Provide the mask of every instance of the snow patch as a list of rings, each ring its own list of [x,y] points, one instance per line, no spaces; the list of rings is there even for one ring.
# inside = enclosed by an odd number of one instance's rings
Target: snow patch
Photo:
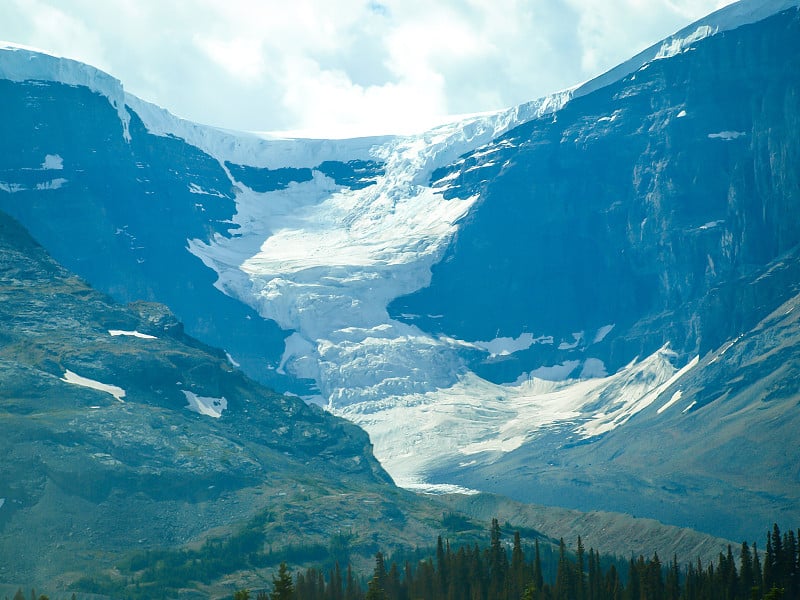
[[[103,383],[78,375],[70,370],[66,370],[64,376],[60,379],[64,382],[105,392],[111,395],[120,402],[124,402],[123,398],[126,396],[125,390],[117,386]]]
[[[584,336],[584,332],[577,332],[572,334],[574,341],[571,343],[561,342],[558,347],[559,350],[569,350],[577,348],[579,344],[583,341]]]
[[[706,136],[710,139],[720,139],[726,141],[736,140],[740,137],[746,136],[746,133],[741,131],[732,131],[727,130],[716,133],[710,133]]]
[[[607,336],[614,328],[616,324],[610,324],[602,327],[598,329],[592,343],[595,344],[602,342]]]
[[[0,181],[0,190],[5,192],[11,194],[27,190],[27,187],[23,185],[15,183],[4,182]]]
[[[531,333],[523,333],[516,338],[506,337],[499,337],[489,341],[477,341],[472,344],[477,347],[487,351],[491,357],[504,356],[520,351],[526,350],[532,346],[537,341]]]
[[[657,410],[657,414],[661,414],[668,408],[677,402],[681,398],[682,394],[682,390],[677,390],[672,396],[669,401],[668,401]]]
[[[463,495],[475,495],[481,493],[480,491],[465,487],[453,484],[435,484],[412,480],[406,481],[395,481],[396,485],[403,488],[411,490],[417,493],[432,495],[458,494]]]
[[[61,188],[68,180],[64,178],[57,178],[46,182],[37,183],[35,187],[36,191],[49,190],[56,190]]]
[[[716,34],[717,30],[708,25],[700,25],[691,33],[683,37],[673,37],[663,42],[659,50],[653,60],[659,60],[675,56],[689,49],[692,45],[701,40]]]
[[[536,378],[551,381],[561,381],[566,380],[573,371],[580,365],[580,361],[576,360],[572,360],[551,366],[542,366],[532,371],[527,378]]]
[[[197,395],[192,392],[186,390],[182,390],[188,403],[187,408],[196,413],[214,418],[220,418],[223,411],[227,409],[227,400],[224,398],[202,397]]]
[[[135,330],[134,331],[118,330],[108,330],[109,335],[116,337],[117,336],[124,336],[135,337],[143,339],[158,339],[157,337],[149,334],[145,334]]]
[[[697,402],[693,400],[682,412],[682,414],[685,414],[689,412],[697,403]]]
[[[676,118],[682,118],[687,116],[687,112],[685,110],[681,110],[676,116]]]
[[[708,222],[698,228],[700,230],[706,230],[710,229],[715,228],[724,223],[726,221],[722,220],[718,220],[714,221]]]
[[[241,365],[226,351],[225,350],[225,354],[228,361],[234,368],[240,368]]]
[[[222,198],[225,198],[225,195],[217,191],[211,192],[204,189],[198,185],[194,183],[189,183],[188,188],[189,192],[195,194],[201,195],[205,195]]]
[[[41,170],[63,170],[63,159],[60,155],[56,154],[52,155],[51,154],[47,154],[41,166]]]

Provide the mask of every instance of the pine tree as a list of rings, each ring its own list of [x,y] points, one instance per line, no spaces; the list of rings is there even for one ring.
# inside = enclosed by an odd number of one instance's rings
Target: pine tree
[[[665,583],[665,596],[667,600],[678,600],[680,596],[680,574],[676,554],[674,554],[672,561],[669,566]]]
[[[763,591],[763,574],[756,542],[753,542],[753,564],[754,584],[754,588],[757,588],[758,592],[757,596],[760,597]]]
[[[336,561],[333,568],[329,574],[329,584],[327,587],[325,596],[326,600],[343,600],[343,581],[340,566],[338,561]]]
[[[643,566],[643,557],[640,556],[638,563],[632,557],[630,560],[629,567],[628,584],[625,590],[625,598],[628,600],[639,600],[641,593],[641,588],[640,573],[641,575],[640,565]]]
[[[800,596],[800,568],[798,565],[798,540],[795,538],[794,531],[790,529],[784,536],[784,559],[786,575],[785,578],[785,587],[788,597],[793,598]]]
[[[442,537],[438,535],[437,542],[436,559],[438,591],[443,595],[447,592],[449,580],[447,570],[447,562]]]
[[[352,571],[352,567],[348,564],[347,570],[344,600],[358,600],[361,595],[359,588]]]
[[[536,590],[541,591],[543,588],[543,575],[541,563],[539,542],[537,537],[535,541],[535,549],[533,569],[533,583]]]
[[[386,600],[388,597],[386,592],[387,576],[387,572],[385,566],[383,554],[377,551],[375,559],[375,566],[373,576],[368,585],[366,600]]]
[[[277,577],[273,575],[273,590],[270,595],[270,600],[295,600],[295,591],[291,575],[285,562],[281,562],[279,566]]]
[[[559,549],[559,555],[554,595],[557,600],[569,600],[572,596],[572,591],[570,583],[571,565],[566,556],[566,548],[563,538],[560,538]]]
[[[774,583],[774,556],[771,539],[768,532],[766,542],[766,548],[763,569],[763,584],[764,590],[771,589]]]
[[[755,578],[753,570],[753,561],[749,547],[746,541],[742,543],[740,554],[740,564],[739,587],[738,596],[741,598],[750,598],[755,587]]]
[[[501,538],[501,531],[497,519],[493,519],[490,532],[489,565],[489,598],[500,598],[503,592],[508,570],[508,558],[505,550],[502,545]]]
[[[521,546],[521,540],[519,531],[515,531],[512,553],[509,593],[509,598],[518,598],[523,592],[528,582],[527,570],[526,570],[524,553]]]
[[[575,577],[576,581],[575,586],[575,592],[577,600],[585,600],[586,596],[585,582],[584,559],[585,550],[580,535],[578,535],[577,545]]]

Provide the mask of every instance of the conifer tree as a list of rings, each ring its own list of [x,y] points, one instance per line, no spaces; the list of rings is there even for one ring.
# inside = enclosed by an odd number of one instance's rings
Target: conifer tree
[[[273,590],[270,594],[270,600],[295,600],[295,592],[292,577],[285,562],[281,562],[279,568],[277,576],[273,576]]]
[[[760,597],[763,591],[763,576],[762,569],[757,547],[757,542],[753,542],[753,563],[754,587],[758,589],[758,596]]]
[[[329,577],[329,582],[325,596],[326,600],[343,600],[343,581],[340,566],[338,561],[336,561],[333,568],[330,572]]]
[[[750,598],[755,585],[755,578],[753,570],[753,561],[749,546],[746,541],[743,541],[740,553],[740,564],[739,587],[738,596],[741,598]]]
[[[585,586],[585,578],[584,563],[585,551],[580,534],[579,534],[577,544],[575,578],[575,593],[577,600],[585,600],[586,595]]]
[[[536,590],[541,591],[543,588],[543,575],[541,563],[539,541],[537,537],[535,540],[535,548],[533,570],[533,583]]]
[[[512,553],[511,572],[509,577],[510,583],[508,594],[510,598],[518,598],[525,589],[528,582],[527,571],[525,565],[525,557],[522,549],[519,531],[515,531]]]
[[[569,600],[571,595],[570,574],[571,570],[571,566],[566,556],[566,548],[563,538],[560,538],[559,549],[559,555],[554,593],[556,600]]]
[[[668,569],[665,584],[665,596],[667,600],[678,600],[680,596],[680,574],[676,554],[674,554]]]
[[[359,588],[352,571],[352,567],[348,564],[347,570],[344,600],[359,600],[361,594]]]
[[[763,590],[766,591],[774,587],[776,582],[775,563],[775,556],[773,550],[772,541],[768,532],[767,536],[766,547],[763,569]]]
[[[375,566],[373,576],[368,585],[366,600],[386,600],[388,597],[386,592],[387,576],[387,572],[385,566],[383,554],[377,551],[375,558]]]

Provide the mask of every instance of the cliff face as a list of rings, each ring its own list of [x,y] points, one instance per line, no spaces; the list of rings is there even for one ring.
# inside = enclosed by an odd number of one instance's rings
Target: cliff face
[[[433,268],[432,286],[394,302],[390,308],[399,320],[404,313],[443,315],[421,325],[463,339],[490,339],[499,335],[516,336],[525,331],[567,340],[572,332],[593,332],[606,325],[616,325],[602,345],[586,352],[604,361],[609,372],[668,343],[685,356],[708,352],[755,324],[766,309],[789,298],[786,286],[745,286],[800,242],[800,224],[794,217],[800,208],[800,177],[796,168],[800,154],[797,10],[782,16],[706,39],[682,54],[652,62],[621,81],[573,101],[555,114],[522,125],[451,167],[435,172],[433,180],[452,199],[480,194],[479,204],[465,219],[445,258]],[[509,380],[548,361],[560,362],[568,354],[536,345],[526,356],[515,355],[520,364],[496,366],[498,379]]]
[[[580,436],[572,425],[533,429],[522,446],[474,466],[460,467],[455,460],[431,479],[490,488],[517,498],[583,508],[606,507],[742,537],[754,534],[770,520],[797,520],[797,449],[787,442],[798,425],[796,373],[800,360],[795,312],[800,284],[800,173],[800,61],[800,19],[797,10],[705,40],[689,52],[652,63],[617,84],[573,101],[555,115],[519,127],[456,165],[433,175],[452,198],[480,193],[481,201],[463,224],[445,259],[434,268],[431,287],[394,303],[395,313],[443,314],[427,326],[455,337],[478,339],[524,331],[554,336],[557,344],[534,344],[530,349],[477,365],[476,371],[496,381],[511,381],[543,364],[570,364],[575,377],[589,358],[601,359],[609,374],[667,344],[678,354],[670,359],[680,366],[698,355],[699,362],[665,388],[629,421],[598,436]],[[602,417],[627,400],[625,389],[583,408],[586,413]],[[584,332],[571,344],[556,345],[572,332]],[[594,333],[608,323],[615,327],[598,341]]]

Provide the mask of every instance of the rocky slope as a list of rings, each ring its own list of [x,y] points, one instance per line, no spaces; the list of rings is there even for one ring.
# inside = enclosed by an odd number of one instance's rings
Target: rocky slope
[[[420,497],[395,487],[372,455],[368,436],[355,426],[292,397],[274,394],[232,368],[224,354],[190,338],[166,306],[141,301],[122,307],[55,263],[18,223],[0,211],[0,555],[0,582],[13,592],[19,584],[58,592],[82,579],[79,591],[118,592],[128,585],[154,586],[160,595],[167,585],[182,597],[228,597],[234,587],[263,586],[278,560],[319,565],[338,558],[369,570],[375,549],[395,552],[432,544],[440,533],[453,541],[484,542],[487,521],[496,516],[528,530],[525,539],[574,539],[589,532],[592,517],[534,506],[512,511],[496,499]],[[648,535],[634,541],[621,537],[597,538],[597,546],[611,554],[664,552],[709,559],[725,548],[725,540],[650,523]],[[215,540],[211,554],[232,564],[176,582],[162,564],[185,568],[185,551],[201,551],[206,540]],[[609,513],[602,522],[620,531],[639,530],[641,522]],[[459,515],[460,528],[450,529],[444,516]],[[158,552],[162,571],[148,562]],[[251,565],[255,553],[263,560]]]
[[[190,338],[166,306],[141,302],[122,307],[55,263],[14,220],[0,212],[0,456],[0,551],[4,580],[40,582],[75,571],[97,572],[128,550],[180,546],[214,531],[223,532],[260,514],[291,504],[293,511],[305,511],[302,523],[295,524],[312,539],[326,539],[343,527],[356,527],[387,510],[411,517],[399,532],[388,522],[367,530],[388,545],[386,534],[398,541],[434,531],[413,515],[417,499],[395,488],[372,454],[365,432],[295,398],[278,395],[251,381],[229,365],[225,355]],[[342,494],[351,496],[349,518],[336,513]],[[358,505],[379,494],[381,506],[365,512]],[[298,535],[271,541],[276,547],[302,539]],[[281,516],[270,527],[289,526]]]

